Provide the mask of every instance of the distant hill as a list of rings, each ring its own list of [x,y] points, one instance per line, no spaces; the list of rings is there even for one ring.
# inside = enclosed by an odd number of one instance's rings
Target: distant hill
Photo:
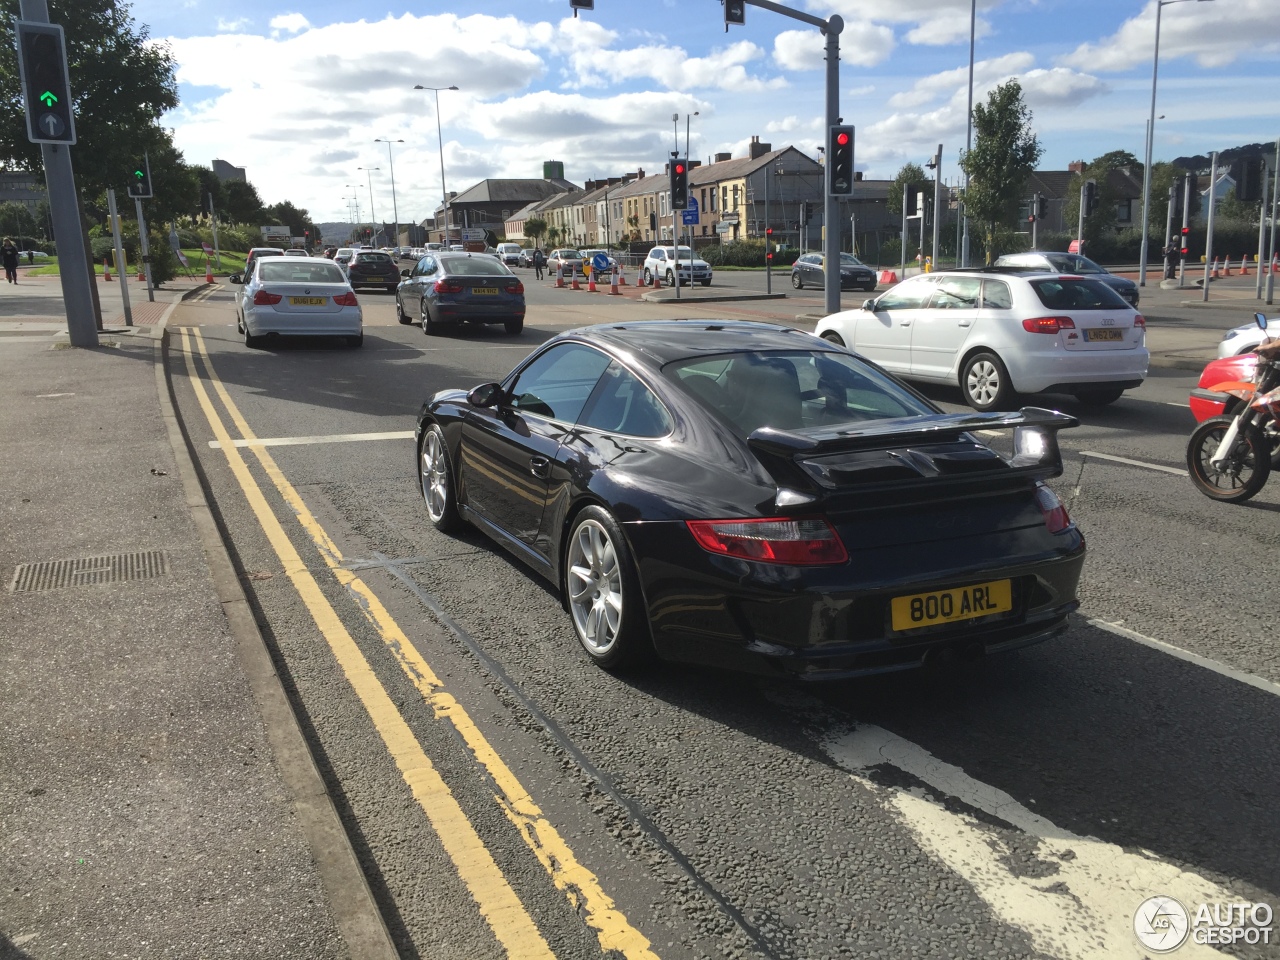
[[[1225,149],[1218,153],[1218,165],[1220,169],[1229,168],[1239,159],[1262,157],[1274,163],[1275,152],[1275,143],[1259,143]],[[1211,157],[1202,155],[1186,157],[1178,157],[1172,161],[1173,165],[1194,173],[1203,174],[1209,173],[1211,166]]]

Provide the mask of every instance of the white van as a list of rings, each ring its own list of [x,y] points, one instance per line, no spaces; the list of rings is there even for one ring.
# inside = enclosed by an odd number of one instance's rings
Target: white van
[[[510,266],[518,266],[520,262],[521,246],[517,243],[511,242],[499,243],[496,247],[497,255],[504,264]]]

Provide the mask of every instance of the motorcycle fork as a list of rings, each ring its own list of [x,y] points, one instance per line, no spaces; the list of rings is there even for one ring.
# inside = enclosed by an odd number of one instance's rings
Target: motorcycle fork
[[[1237,416],[1231,422],[1215,452],[1209,459],[1209,464],[1220,471],[1230,455],[1239,434],[1241,426],[1248,414],[1247,408]]]

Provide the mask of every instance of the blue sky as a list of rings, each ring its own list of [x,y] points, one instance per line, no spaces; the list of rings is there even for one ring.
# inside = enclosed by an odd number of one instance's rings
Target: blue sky
[[[176,55],[182,105],[165,119],[189,161],[207,164],[217,157],[244,167],[266,201],[292,200],[321,221],[345,219],[353,195],[380,219],[392,219],[390,161],[395,165],[396,210],[401,222],[430,216],[442,193],[435,98],[413,86],[459,86],[439,97],[447,187],[458,191],[486,177],[539,177],[544,160],[559,159],[572,182],[642,169],[658,173],[673,144],[673,113],[682,151],[688,115],[692,156],[706,160],[717,151],[742,156],[751,137],[817,154],[824,114],[823,38],[816,29],[760,8],[747,7],[747,25],[725,32],[719,0],[596,0],[596,9],[572,18],[568,0],[527,0],[522,4],[428,0],[409,9],[376,1],[253,4],[244,0],[140,0],[132,11]],[[1141,158],[1150,106],[1156,0],[978,0],[974,102],[1010,76],[1021,81],[1048,170],[1124,148]],[[943,177],[954,180],[965,138],[971,0],[798,0],[792,5],[818,17],[841,14],[841,116],[857,126],[857,166],[869,178],[891,178],[904,162],[924,163],[943,142]],[[1254,142],[1273,142],[1280,134],[1280,0],[1187,0],[1163,6],[1154,159],[1161,160]],[[399,140],[391,157],[377,138]]]

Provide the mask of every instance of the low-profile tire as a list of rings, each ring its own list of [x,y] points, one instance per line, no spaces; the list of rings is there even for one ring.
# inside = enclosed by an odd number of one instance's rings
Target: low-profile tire
[[[445,439],[441,428],[436,424],[431,424],[423,433],[419,449],[417,468],[419,487],[429,519],[435,528],[444,533],[454,532],[462,526],[462,519],[457,509],[452,468]]]
[[[420,311],[421,325],[425,335],[432,336],[439,336],[441,332],[439,322],[434,320],[431,315],[430,310],[424,298],[420,305]]]
[[[506,333],[512,335],[517,335],[522,332],[524,324],[524,317],[519,317],[504,322],[504,328]]]
[[[1096,389],[1095,390],[1081,391],[1076,394],[1077,401],[1082,405],[1090,407],[1103,407],[1115,402],[1122,396],[1125,391],[1121,388]]]
[[[842,337],[834,331],[828,331],[821,335],[822,339],[844,349],[847,346]]]
[[[803,281],[799,272],[792,272],[791,281],[793,288],[798,290],[803,288]]]
[[[653,649],[644,603],[634,562],[621,528],[606,510],[592,504],[575,517],[565,545],[562,573],[566,601],[577,638],[589,658],[600,667],[612,671],[627,669],[653,657]]]
[[[1221,470],[1208,463],[1235,417],[1224,416],[1211,418],[1200,423],[1192,433],[1188,442],[1186,460],[1190,476],[1197,489],[1209,498],[1223,502],[1238,503],[1248,500],[1261,490],[1268,479],[1271,467],[1271,448],[1262,431],[1255,424],[1242,424],[1231,457]]]
[[[242,324],[243,340],[246,347],[250,349],[254,349],[260,346],[262,338],[258,336],[251,335],[246,322]]]
[[[413,324],[413,318],[406,314],[403,309],[403,305],[397,292],[396,301],[397,318],[400,324],[409,325]]]
[[[974,354],[966,363],[961,373],[959,384],[968,404],[980,412],[998,410],[1010,404],[1013,400],[1014,394],[1006,367],[997,355],[985,351]]]

